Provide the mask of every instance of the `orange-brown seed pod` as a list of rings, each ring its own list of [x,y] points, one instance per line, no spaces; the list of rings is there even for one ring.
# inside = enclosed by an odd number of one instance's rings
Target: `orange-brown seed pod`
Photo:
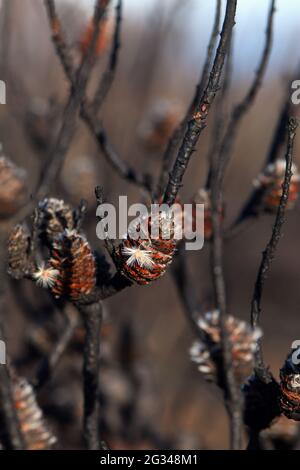
[[[31,264],[29,259],[30,243],[30,237],[28,232],[23,224],[17,224],[12,230],[8,239],[7,247],[8,251],[8,271],[10,275],[16,279],[21,279],[30,269]]]
[[[116,264],[123,275],[134,282],[141,285],[145,285],[161,277],[165,272],[168,266],[172,261],[176,246],[176,240],[174,237],[174,231],[175,229],[173,220],[168,220],[168,217],[161,213],[158,217],[145,219],[143,223],[148,230],[146,234],[141,230],[142,236],[138,239],[134,239],[129,235],[123,241],[115,251],[114,255]],[[156,225],[157,235],[153,234],[152,230]]]
[[[20,428],[25,444],[26,450],[50,450],[56,442],[56,438],[55,437],[48,428],[45,422],[42,411],[38,404],[32,387],[25,378],[19,378],[13,377],[13,395],[17,414],[20,424]]]
[[[51,250],[51,256],[49,263],[52,270],[57,272],[54,284],[50,286],[52,293],[57,297],[65,297],[75,302],[80,300],[84,296],[90,294],[96,285],[96,261],[90,246],[85,238],[77,232],[66,230],[55,242]]]
[[[25,202],[27,193],[26,182],[26,172],[18,167],[10,160],[5,156],[1,155],[0,158],[0,218],[4,218],[9,217],[15,214]]]
[[[286,165],[286,161],[283,159],[278,159],[273,163],[269,164],[261,174],[257,178],[254,182],[254,186],[259,189],[263,189],[261,203],[264,210],[269,211],[276,211],[279,205],[282,194],[282,186],[284,181]],[[300,175],[297,167],[294,162],[292,165],[292,176],[289,191],[289,196],[287,204],[287,209],[291,209],[294,207],[299,195],[300,185]]]

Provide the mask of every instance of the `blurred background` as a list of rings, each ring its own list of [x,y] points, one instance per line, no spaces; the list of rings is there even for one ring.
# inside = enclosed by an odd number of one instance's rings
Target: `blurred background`
[[[102,334],[101,411],[105,436],[112,448],[197,448],[220,449],[228,446],[228,424],[221,393],[214,385],[205,383],[188,356],[193,337],[171,275],[167,275],[149,287],[132,287],[105,302],[106,319]],[[166,139],[153,140],[151,129],[153,113],[171,109],[171,127],[182,118],[193,95],[203,64],[214,16],[215,1],[191,0],[124,0],[121,52],[114,84],[101,110],[101,119],[113,143],[125,160],[139,170],[147,170],[157,177]],[[43,0],[10,0],[1,11],[1,78],[7,83],[7,105],[0,107],[0,137],[5,155],[28,172],[28,192],[33,188],[40,169],[59,127],[69,88],[51,42]],[[298,34],[300,13],[299,2],[278,0],[274,29],[274,41],[267,72],[255,103],[242,124],[225,180],[226,222],[228,227],[251,192],[252,182],[260,170],[268,150],[289,79],[300,79],[295,73],[299,61]],[[264,292],[262,324],[264,332],[265,357],[276,377],[293,340],[300,339],[299,318],[299,206],[289,213],[282,240]],[[6,300],[5,315],[9,351],[20,373],[32,377],[41,358],[50,351],[61,328],[62,319],[46,292],[27,282],[10,282]],[[51,194],[76,205],[83,198],[89,202],[89,213],[84,227],[95,249],[102,247],[95,234],[95,214],[94,185],[102,185],[107,201],[117,203],[119,195],[128,195],[130,202],[141,202],[145,197],[139,190],[119,178],[105,161],[82,122],[78,121],[78,128],[59,180]],[[81,448],[81,371],[82,333],[80,327],[51,379],[37,397],[59,438],[59,448]],[[251,298],[261,255],[271,231],[273,215],[263,215],[241,235],[225,242],[225,263],[229,313],[249,320]],[[245,95],[252,80],[262,52],[269,0],[239,0],[234,34],[232,82],[226,105],[228,110]],[[93,0],[59,0],[57,7],[75,62],[79,63],[83,37],[93,11]],[[205,180],[212,124],[219,110],[216,104],[185,176],[181,197],[187,203]],[[212,292],[209,267],[209,247],[207,242],[202,252],[187,253],[195,293],[203,310],[212,308]],[[108,61],[114,21],[114,1],[108,15],[105,33],[89,89],[91,95]],[[300,139],[298,135],[295,158],[298,162]]]

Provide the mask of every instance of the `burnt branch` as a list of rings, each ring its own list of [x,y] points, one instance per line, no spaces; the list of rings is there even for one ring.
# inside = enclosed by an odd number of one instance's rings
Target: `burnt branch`
[[[181,142],[185,132],[187,124],[192,117],[196,109],[200,99],[207,84],[210,69],[212,64],[213,54],[219,33],[220,20],[221,14],[221,0],[217,0],[216,6],[215,17],[213,26],[207,50],[206,58],[200,78],[196,88],[194,96],[188,108],[185,116],[170,138],[162,159],[162,166],[160,178],[158,184],[157,195],[160,197],[166,183],[171,162],[175,151],[180,142]]]
[[[116,13],[115,26],[111,51],[108,66],[103,75],[101,79],[98,87],[95,94],[93,102],[93,109],[96,114],[101,106],[105,99],[111,87],[114,80],[119,56],[119,52],[121,44],[120,36],[121,36],[122,10],[122,0],[118,0],[116,8]]]
[[[223,244],[222,221],[219,215],[219,209],[222,196],[218,178],[219,162],[215,154],[212,162],[211,169],[211,194],[212,214],[213,236],[211,246],[211,269],[215,298],[216,306],[219,312],[220,323],[222,359],[225,399],[230,419],[231,443],[231,449],[241,449],[242,425],[241,396],[235,380],[232,362],[231,346],[226,329],[226,320],[227,312],[224,271],[223,262]]]
[[[97,0],[95,6],[93,21],[94,29],[91,42],[87,52],[83,57],[80,65],[74,76],[74,81],[72,76],[72,80],[69,100],[65,108],[62,125],[55,144],[43,168],[35,191],[38,199],[46,195],[51,185],[61,170],[65,156],[72,141],[75,131],[78,111],[85,96],[87,87],[94,63],[93,59],[95,51],[97,39],[99,34],[101,20],[103,19],[106,9],[110,0]],[[50,12],[53,16],[53,8],[53,4]],[[55,25],[52,20],[52,29]],[[46,3],[49,5],[49,1]]]
[[[174,203],[191,156],[202,132],[206,126],[210,109],[214,100],[220,84],[225,58],[228,52],[233,27],[235,22],[236,0],[228,0],[219,44],[210,76],[206,87],[195,107],[195,111],[189,122],[173,168],[170,174],[169,179],[164,196],[164,203],[170,204]]]
[[[93,104],[89,103],[86,99],[82,99],[81,102],[80,116],[87,126],[95,140],[101,152],[107,161],[114,169],[121,178],[142,188],[149,192],[151,185],[149,175],[140,174],[124,160],[121,157],[112,144],[107,133],[93,109]],[[46,0],[46,5],[54,46],[65,73],[72,86],[75,87],[75,70],[73,65],[69,48],[66,41],[56,12],[54,0]],[[99,111],[99,104],[96,110]]]
[[[239,104],[235,106],[231,114],[230,121],[221,145],[220,152],[220,162],[218,176],[221,182],[224,176],[225,170],[228,164],[232,149],[242,120],[252,106],[261,86],[262,82],[268,63],[272,47],[273,39],[273,22],[275,10],[275,0],[272,0],[271,3],[268,15],[266,33],[266,39],[265,44],[258,68],[256,72],[254,80],[249,89],[244,99]]]
[[[99,402],[98,398],[99,390],[100,345],[100,333],[102,321],[102,305],[98,302],[97,304],[87,305],[79,307],[83,318],[86,334],[85,338],[83,370],[84,382],[84,439],[86,447],[90,450],[98,450],[104,448],[101,442],[99,434]]]
[[[272,264],[281,235],[282,228],[285,221],[285,211],[288,200],[290,183],[292,175],[292,162],[294,143],[298,121],[294,118],[290,118],[288,124],[288,141],[285,159],[286,159],[286,167],[284,181],[282,188],[282,194],[276,216],[270,240],[262,254],[262,258],[258,272],[257,278],[255,284],[251,306],[251,323],[253,327],[259,326],[262,307],[261,309],[261,303],[265,282]],[[255,369],[258,376],[263,377],[261,379],[268,378],[269,374],[265,367],[263,359],[261,342],[259,342],[256,357],[256,365]]]

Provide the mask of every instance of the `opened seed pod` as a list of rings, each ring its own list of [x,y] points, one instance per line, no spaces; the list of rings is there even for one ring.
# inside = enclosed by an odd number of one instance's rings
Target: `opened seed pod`
[[[283,159],[277,159],[274,163],[270,163],[254,182],[254,186],[260,191],[261,197],[260,203],[265,211],[276,211],[279,205],[282,194],[282,186],[284,181],[286,166],[286,161]],[[291,168],[292,174],[289,191],[289,195],[287,205],[287,209],[291,209],[294,207],[299,195],[300,183],[300,178],[299,171],[295,163],[293,163]]]
[[[24,277],[27,273],[33,269],[32,263],[30,259],[30,237],[29,233],[26,228],[23,224],[19,224],[14,227],[9,236],[7,245],[8,251],[8,273],[16,279],[20,279]]]
[[[138,284],[145,285],[159,278],[165,273],[168,266],[172,261],[176,246],[176,239],[175,237],[177,228],[172,217],[165,212],[161,212],[157,217],[148,217],[139,224],[140,234],[137,240],[132,237],[134,236],[129,233],[127,239],[124,240],[115,251],[114,256],[116,264],[120,271],[124,276]]]
[[[207,313],[198,320],[198,324],[199,330],[203,339],[194,343],[190,351],[191,358],[198,366],[199,371],[202,372],[207,380],[215,380],[221,387],[223,384],[221,361],[221,336],[219,316],[219,312],[216,310]],[[227,316],[226,321],[226,327],[231,349],[232,363],[236,379],[238,383],[242,384],[247,376],[251,374],[253,368],[254,354],[258,340],[262,334],[260,329],[253,330],[249,324],[236,318],[231,316]]]
[[[5,156],[1,155],[0,158],[0,218],[5,218],[14,215],[26,201],[27,190],[26,183],[26,172],[22,169],[18,167],[9,159]]]
[[[41,237],[46,244],[51,246],[53,242],[65,229],[72,230],[77,227],[76,212],[70,205],[61,200],[54,198],[46,198],[39,202],[38,209],[38,218],[37,223]]]

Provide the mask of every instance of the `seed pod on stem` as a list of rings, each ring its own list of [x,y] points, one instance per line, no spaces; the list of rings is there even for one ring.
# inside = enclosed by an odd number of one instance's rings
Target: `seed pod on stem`
[[[281,409],[285,416],[296,421],[300,421],[300,365],[297,359],[297,351],[292,350],[288,356],[283,366],[280,371],[280,389],[281,387],[280,403]]]
[[[194,343],[190,351],[191,358],[198,366],[199,371],[203,373],[205,378],[210,381],[216,381],[223,389],[224,380],[222,376],[221,358],[221,334],[219,322],[219,312],[217,310],[207,313],[198,320],[199,331],[203,339]],[[257,328],[253,331],[248,323],[228,315],[226,321],[226,326],[231,348],[232,362],[237,382],[241,385],[247,376],[251,373],[254,361],[254,354],[256,347],[257,341],[262,335],[261,330]]]
[[[21,279],[34,269],[33,267],[33,263],[30,258],[30,235],[24,224],[17,224],[12,230],[9,236],[7,244],[8,254],[8,272],[13,278],[17,279]]]
[[[176,236],[180,223],[176,218],[173,219],[172,215],[167,211],[161,211],[157,214],[141,219],[137,225],[138,235],[129,232],[126,239],[115,249],[113,256],[117,267],[124,276],[138,284],[145,285],[159,278],[166,272],[168,265],[172,262],[176,247],[177,240]]]
[[[37,225],[42,239],[46,245],[51,246],[54,241],[65,229],[72,230],[77,228],[76,211],[68,204],[61,200],[54,198],[46,198],[39,202],[38,207]]]
[[[90,246],[85,237],[74,230],[72,231],[66,230],[62,235],[57,238],[51,250],[51,256],[49,262],[50,268],[57,273],[54,281],[50,288],[53,294],[58,298],[63,297],[75,302],[79,301],[85,296],[90,294],[96,285],[97,270],[96,261]]]
[[[257,204],[264,210],[268,212],[276,212],[279,205],[282,194],[282,187],[284,180],[286,167],[286,163],[285,159],[279,159],[274,162],[269,164],[253,183],[257,189],[259,197]],[[300,184],[300,176],[299,171],[295,163],[293,163],[291,168],[292,174],[289,191],[289,195],[286,209],[293,209],[299,196]]]

